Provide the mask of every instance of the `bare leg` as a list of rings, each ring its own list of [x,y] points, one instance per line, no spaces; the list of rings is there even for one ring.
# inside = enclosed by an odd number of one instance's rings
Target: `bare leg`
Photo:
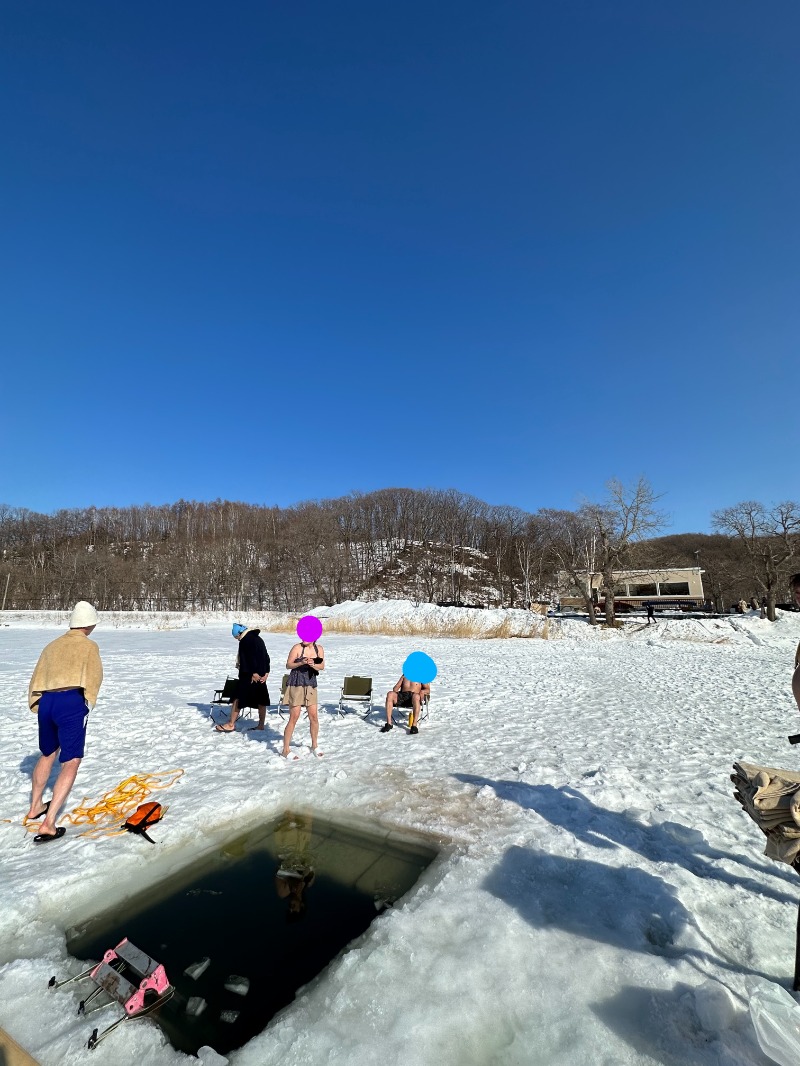
[[[388,726],[392,724],[392,714],[397,702],[397,693],[392,690],[387,693],[385,704],[385,709],[387,722]]]
[[[420,696],[418,692],[414,692],[412,695],[412,710],[409,716],[409,729],[414,728],[418,729],[417,723],[418,723],[420,707]]]
[[[80,757],[63,763],[53,790],[53,797],[46,816],[41,826],[40,833],[44,835],[56,835],[56,822],[58,814],[66,799],[74,783],[81,761]]]
[[[228,723],[216,727],[217,731],[226,732],[232,732],[235,727],[235,723],[239,715],[239,711],[238,698],[233,701],[231,708],[231,715]]]
[[[319,730],[318,709],[317,705],[309,705],[307,709],[309,720],[309,727],[310,731],[312,752],[316,753],[318,745],[318,734]]]
[[[229,725],[230,729],[234,728],[239,715],[239,707],[238,698],[233,701],[232,705],[231,714]]]
[[[33,818],[41,811],[43,795],[58,749],[50,755],[46,756],[42,755],[35,766],[32,777],[32,788],[31,805],[26,818]]]
[[[800,666],[794,670],[792,681],[792,690],[798,706],[800,710]]]
[[[289,753],[290,742],[296,725],[302,711],[302,707],[299,706],[295,707],[291,707],[288,721],[284,731],[283,742],[283,756],[287,757]]]

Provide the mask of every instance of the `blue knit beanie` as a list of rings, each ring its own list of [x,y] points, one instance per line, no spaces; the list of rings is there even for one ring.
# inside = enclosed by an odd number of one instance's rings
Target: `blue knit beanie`
[[[234,623],[232,627],[232,636],[235,638],[239,638],[242,634],[246,632],[248,626],[238,623]]]

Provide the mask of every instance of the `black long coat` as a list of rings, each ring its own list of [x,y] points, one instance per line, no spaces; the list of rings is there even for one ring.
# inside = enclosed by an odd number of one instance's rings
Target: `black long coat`
[[[239,642],[239,682],[237,697],[240,708],[266,706],[271,704],[267,684],[252,681],[253,673],[263,675],[270,672],[270,658],[258,628],[246,632]]]

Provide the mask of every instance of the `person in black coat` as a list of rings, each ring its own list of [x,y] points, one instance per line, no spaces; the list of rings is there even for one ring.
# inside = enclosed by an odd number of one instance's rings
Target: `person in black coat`
[[[248,707],[258,708],[259,723],[255,728],[262,731],[265,727],[266,711],[270,698],[266,683],[270,672],[270,659],[259,629],[246,627],[240,623],[233,623],[232,634],[239,643],[237,662],[239,680],[237,694],[232,704],[231,716],[228,723],[216,726],[216,731],[227,733],[233,732],[241,709]]]

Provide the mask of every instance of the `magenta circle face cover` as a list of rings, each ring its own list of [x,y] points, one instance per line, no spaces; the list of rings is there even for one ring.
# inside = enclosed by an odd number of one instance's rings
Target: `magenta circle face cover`
[[[297,623],[296,631],[300,640],[305,643],[313,643],[317,641],[321,635],[323,627],[321,621],[315,616],[311,615],[307,615],[300,618]]]

